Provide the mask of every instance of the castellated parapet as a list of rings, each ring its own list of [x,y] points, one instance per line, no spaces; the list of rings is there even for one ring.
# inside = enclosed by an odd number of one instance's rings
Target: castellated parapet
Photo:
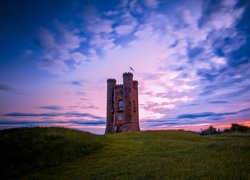
[[[138,89],[138,81],[133,80],[133,74],[129,72],[125,72],[123,75],[123,84],[116,84],[116,80],[114,79],[108,79],[107,82],[107,120],[106,129],[105,133],[115,133],[129,131],[140,131],[139,122]]]

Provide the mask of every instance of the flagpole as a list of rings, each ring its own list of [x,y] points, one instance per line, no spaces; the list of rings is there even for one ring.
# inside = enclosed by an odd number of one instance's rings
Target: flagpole
[[[134,70],[130,65],[129,67],[129,71],[130,73],[132,69],[133,72]]]

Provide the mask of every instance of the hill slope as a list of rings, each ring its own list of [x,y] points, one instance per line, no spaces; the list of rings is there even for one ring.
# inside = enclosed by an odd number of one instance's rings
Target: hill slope
[[[9,129],[0,131],[0,159],[1,157],[0,166],[1,168],[0,179],[5,178],[19,177],[27,174],[52,167],[57,166],[63,163],[70,162],[80,157],[88,156],[104,146],[105,138],[104,136],[99,136],[88,133],[70,129],[62,128],[58,128],[53,127],[49,128],[29,128]]]
[[[0,131],[1,158],[3,157],[4,161],[1,160],[1,173],[1,177],[16,177],[25,176],[25,178],[48,179],[126,179],[185,179],[203,178],[212,179],[216,178],[227,179],[250,179],[250,142],[250,134],[223,135],[209,136],[205,137],[191,132],[177,131],[156,131],[132,132],[99,136],[84,132],[60,128],[32,128],[30,129],[19,129],[11,131]]]

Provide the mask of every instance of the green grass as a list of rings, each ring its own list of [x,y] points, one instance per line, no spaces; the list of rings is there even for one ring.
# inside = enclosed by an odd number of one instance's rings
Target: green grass
[[[44,179],[250,179],[250,134],[225,134],[209,136],[201,136],[195,133],[182,131],[155,131],[131,132],[98,136],[88,133],[74,130],[59,128],[28,128],[24,129],[6,130],[0,132],[1,172],[0,179],[5,178]]]
[[[103,137],[80,131],[62,128],[22,128],[18,129],[14,129],[4,130],[0,131],[0,166],[1,168],[0,179],[5,178],[12,178],[19,177],[25,175],[44,169],[57,166],[67,162],[70,162],[79,158],[80,157],[88,156],[104,146],[103,140],[106,137]]]

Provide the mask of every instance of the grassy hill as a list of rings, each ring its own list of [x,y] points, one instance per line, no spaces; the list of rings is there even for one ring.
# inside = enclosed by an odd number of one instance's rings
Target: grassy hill
[[[167,179],[227,179],[250,179],[250,134],[225,134],[210,136],[201,136],[195,133],[182,131],[155,131],[133,132],[105,135],[95,135],[88,133],[75,130],[60,128],[21,128],[21,129],[0,130],[0,152],[1,164],[0,179],[18,178],[33,179]]]

